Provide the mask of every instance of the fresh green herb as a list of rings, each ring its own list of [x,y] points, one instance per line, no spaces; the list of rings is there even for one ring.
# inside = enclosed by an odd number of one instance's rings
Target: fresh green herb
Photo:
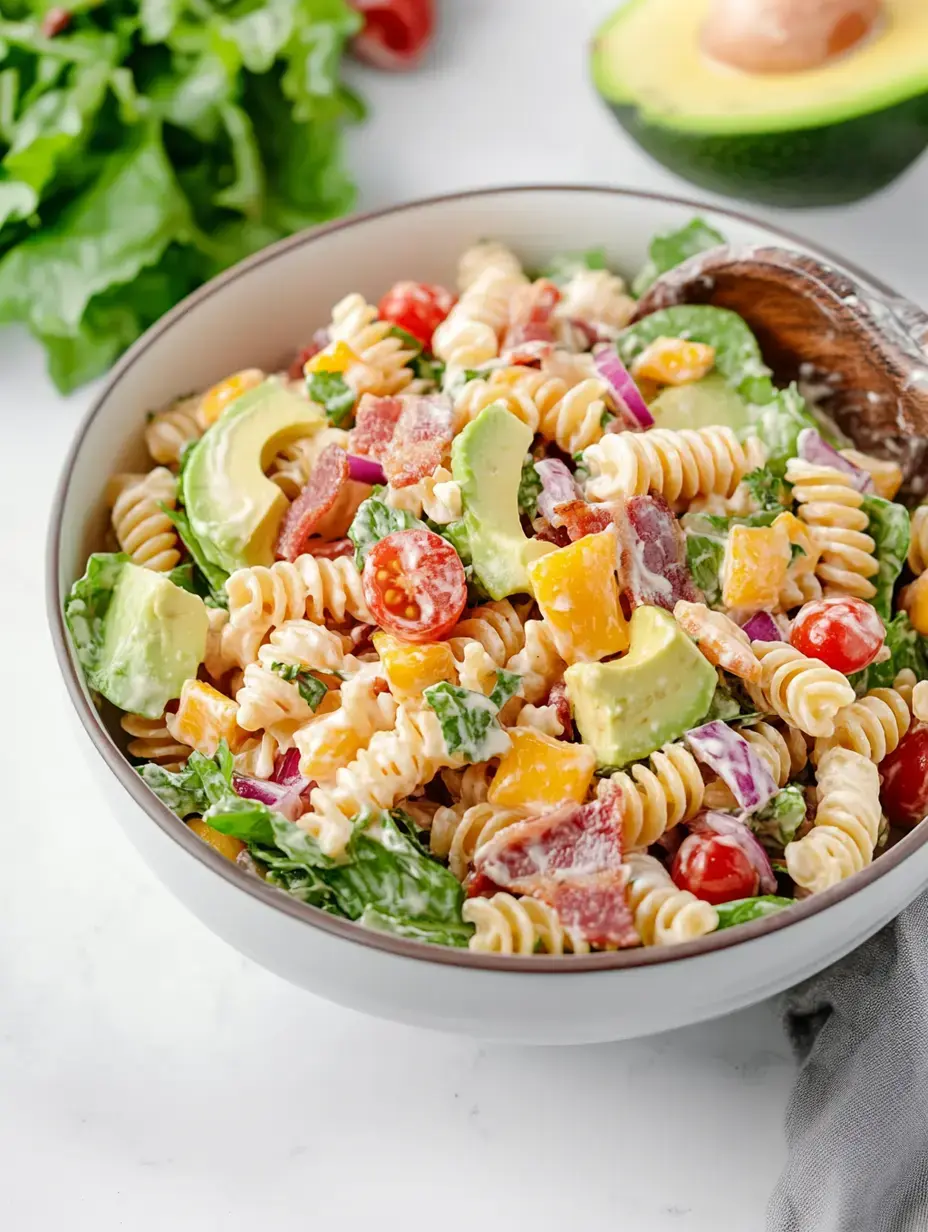
[[[105,686],[106,667],[103,652],[105,632],[105,620],[118,583],[126,566],[131,562],[126,554],[95,553],[90,556],[84,576],[75,582],[65,603],[65,615],[75,652],[91,688],[100,689]]]
[[[301,698],[315,711],[328,691],[327,686],[310,671],[303,668],[298,664],[288,664],[274,661],[271,665],[271,671],[278,675],[285,681],[296,684]]]
[[[781,476],[766,467],[760,467],[745,475],[743,482],[762,511],[774,511],[778,514],[790,505],[790,494]]]
[[[906,612],[899,612],[886,625],[886,636],[884,644],[890,655],[889,659],[872,665],[850,678],[859,697],[872,689],[891,687],[897,674],[904,670],[912,670],[918,680],[928,679],[928,640],[919,635],[912,625]]]
[[[423,696],[438,718],[448,753],[453,756],[460,756],[472,763],[484,761],[507,752],[510,742],[500,726],[497,716],[499,707],[490,697],[446,682],[441,682],[424,689]],[[503,696],[509,685],[498,674],[496,688]],[[504,673],[508,678],[514,674]]]
[[[413,335],[398,325],[393,325],[389,331],[390,335],[399,338],[403,343],[406,348],[414,351],[418,354],[424,350],[423,343]]]
[[[474,931],[474,926],[463,922],[450,921],[446,922],[421,921],[403,917],[391,916],[371,907],[367,907],[360,917],[359,922],[364,926],[373,930],[428,943],[457,947],[466,947]]]
[[[797,831],[806,819],[807,812],[804,792],[799,785],[791,785],[782,789],[769,801],[767,805],[749,818],[748,824],[764,845],[780,851],[794,838]]]
[[[347,532],[348,536],[355,547],[355,561],[359,569],[363,569],[368,554],[377,543],[388,535],[397,531],[415,528],[424,528],[424,524],[407,511],[393,508],[373,496],[361,503]]]
[[[172,812],[182,819],[192,815],[201,815],[207,812],[213,802],[235,796],[231,784],[233,761],[227,745],[223,740],[213,758],[209,759],[194,750],[185,766],[177,772],[172,772],[152,761],[140,766],[138,772],[147,785]]]
[[[719,918],[718,929],[734,927],[778,912],[792,905],[794,900],[776,895],[767,895],[726,902],[716,906]]]
[[[489,695],[489,700],[500,710],[508,700],[520,693],[522,686],[522,676],[517,673],[499,669],[496,674],[496,682],[493,689]]]
[[[876,593],[871,602],[883,620],[888,621],[892,614],[894,588],[905,564],[911,535],[909,512],[904,506],[874,494],[866,494],[863,499],[862,508],[869,518],[868,532],[875,542],[875,556],[879,564],[879,573],[875,579]]]
[[[409,364],[417,380],[429,382],[441,388],[446,368],[445,363],[423,350],[411,360]]]
[[[799,559],[807,555],[805,550],[800,544],[790,543],[790,567]]]
[[[203,596],[210,606],[227,609],[229,600],[224,586],[230,574],[208,559],[193,529],[185,509],[181,507],[173,509],[162,503],[158,503],[161,510],[171,520],[184,547],[193,559],[195,568],[194,585],[185,588]]]
[[[522,465],[521,475],[518,493],[518,505],[520,514],[530,519],[534,519],[537,513],[537,501],[542,489],[542,481],[535,467],[535,460],[531,455],[527,455]]]
[[[540,277],[546,278],[562,287],[576,274],[584,270],[602,270],[607,267],[604,248],[595,248],[577,253],[564,253],[555,255],[541,272]]]
[[[310,400],[322,406],[328,419],[334,426],[339,428],[350,427],[353,417],[356,395],[340,373],[322,371],[312,373],[307,379],[307,390]]]
[[[633,283],[633,293],[641,297],[659,276],[699,253],[726,243],[725,237],[697,216],[682,229],[653,237],[649,249],[649,259]]]
[[[725,553],[725,539],[691,532],[687,530],[685,536],[687,566],[695,584],[703,593],[708,604],[714,607],[721,603],[722,590],[721,575]]]

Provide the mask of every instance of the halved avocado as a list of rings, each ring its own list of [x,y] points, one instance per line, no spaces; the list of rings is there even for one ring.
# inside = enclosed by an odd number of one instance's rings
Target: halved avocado
[[[599,30],[593,46],[592,69],[595,86],[628,133],[661,163],[692,182],[730,195],[782,206],[808,206],[841,203],[865,197],[894,180],[928,146],[928,3],[924,0],[883,0],[883,16],[869,37],[817,67],[788,72],[746,72],[715,61],[703,51],[702,38],[713,0],[631,0]]]

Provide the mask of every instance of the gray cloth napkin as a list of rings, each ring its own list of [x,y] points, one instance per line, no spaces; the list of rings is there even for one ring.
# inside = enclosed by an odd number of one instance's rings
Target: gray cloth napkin
[[[789,1158],[767,1208],[767,1232],[926,1232],[928,1228],[928,893],[911,905],[898,919],[841,962],[784,995],[784,1022],[801,1068],[785,1116]]]

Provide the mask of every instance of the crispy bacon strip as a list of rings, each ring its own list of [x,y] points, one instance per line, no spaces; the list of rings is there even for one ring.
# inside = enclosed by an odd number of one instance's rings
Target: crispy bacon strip
[[[333,444],[323,450],[312,469],[308,482],[293,502],[282,522],[278,536],[276,554],[279,559],[293,561],[307,550],[307,543],[322,521],[335,505],[343,488],[349,481],[348,455],[340,446]]]
[[[453,404],[446,394],[433,395],[402,395],[399,400],[402,407],[391,441],[380,459],[389,482],[395,488],[407,487],[432,474],[441,462],[453,438]]]

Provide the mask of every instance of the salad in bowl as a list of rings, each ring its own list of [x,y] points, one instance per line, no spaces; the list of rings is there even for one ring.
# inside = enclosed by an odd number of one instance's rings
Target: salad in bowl
[[[699,219],[655,238],[649,263],[628,286],[599,250],[555,255],[535,269],[503,242],[477,241],[460,254],[456,286],[405,280],[384,287],[378,303],[347,293],[286,368],[244,367],[151,413],[144,427],[147,467],[114,474],[107,488],[110,544],[92,555],[63,605],[74,651],[90,690],[118,712],[125,751],[143,783],[204,843],[279,894],[396,938],[504,955],[568,955],[676,945],[780,913],[860,872],[928,811],[928,508],[901,504],[899,466],[855,450],[794,386],[777,387],[748,324],[728,309],[687,303],[640,316],[637,298],[659,274],[725,238]]]

